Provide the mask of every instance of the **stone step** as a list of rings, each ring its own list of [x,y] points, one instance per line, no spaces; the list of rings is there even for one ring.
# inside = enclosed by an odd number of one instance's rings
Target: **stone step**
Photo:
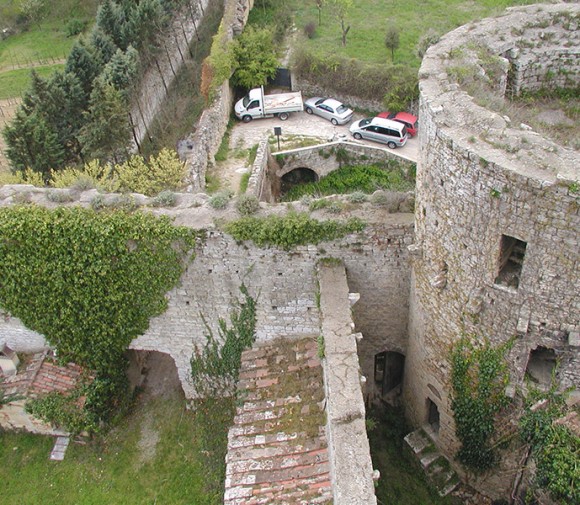
[[[432,445],[431,441],[421,428],[410,433],[404,437],[405,441],[415,454],[422,452],[427,446]]]

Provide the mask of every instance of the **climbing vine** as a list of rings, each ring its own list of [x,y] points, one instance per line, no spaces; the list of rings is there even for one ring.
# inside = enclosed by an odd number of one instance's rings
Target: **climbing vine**
[[[19,318],[27,327],[44,335],[50,344],[56,348],[59,359],[73,361],[97,373],[87,397],[86,405],[98,412],[100,417],[115,407],[114,395],[122,390],[126,363],[123,354],[131,340],[146,331],[151,317],[162,313],[166,306],[165,293],[176,284],[183,270],[187,253],[193,248],[195,235],[186,228],[174,227],[167,218],[157,218],[150,214],[113,211],[97,213],[92,210],[78,207],[50,209],[33,206],[0,208],[0,307],[11,315]]]
[[[191,372],[194,386],[198,394],[202,396],[214,396],[233,386],[237,380],[241,362],[241,357],[243,350],[249,348],[255,340],[256,308],[256,302],[249,294],[246,286],[242,283],[240,290],[244,298],[243,302],[239,304],[230,317],[231,327],[229,327],[224,319],[220,318],[218,322],[219,339],[215,337],[207,324],[206,345],[202,350],[195,353],[191,360]]]
[[[496,456],[490,442],[495,432],[495,418],[501,409],[507,406],[509,401],[504,392],[509,380],[509,374],[504,356],[513,344],[511,340],[497,347],[492,346],[487,339],[480,343],[476,343],[471,339],[464,337],[454,346],[451,354],[452,406],[456,428],[456,433],[462,444],[457,457],[466,467],[478,471],[489,469],[495,462]]]
[[[251,240],[260,247],[271,246],[278,246],[288,250],[297,245],[316,244],[322,241],[337,239],[348,234],[362,231],[366,225],[359,219],[353,218],[345,222],[341,222],[333,220],[321,221],[311,218],[305,213],[290,212],[283,217],[272,215],[265,218],[245,217],[225,224],[225,231],[230,234],[237,240]]]
[[[524,413],[519,422],[520,436],[524,442],[530,444],[532,451],[532,455],[536,463],[536,481],[537,485],[548,490],[556,500],[563,504],[570,505],[580,503],[580,437],[572,432],[568,427],[554,421],[565,416],[567,410],[565,401],[566,395],[557,393],[555,381],[549,391],[545,392],[533,390],[527,395]]]

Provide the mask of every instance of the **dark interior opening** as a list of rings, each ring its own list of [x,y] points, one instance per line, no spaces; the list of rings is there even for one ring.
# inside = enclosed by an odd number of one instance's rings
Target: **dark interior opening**
[[[382,396],[387,394],[402,384],[404,372],[405,356],[400,353],[392,351],[386,351],[375,355],[374,377],[375,383],[381,391]]]
[[[305,184],[318,181],[318,177],[316,173],[312,170],[308,168],[303,167],[292,170],[281,177],[280,197],[282,197],[293,187],[298,185]]]
[[[438,433],[440,425],[440,416],[438,408],[436,404],[429,398],[427,398],[427,405],[428,413],[427,411],[428,416],[427,421],[436,434]]]
[[[498,265],[498,273],[494,284],[503,285],[512,288],[517,289],[519,285],[521,273],[527,245],[524,241],[506,235],[502,235],[500,246],[500,251]]]
[[[552,375],[556,366],[556,355],[554,350],[540,346],[530,352],[528,363],[526,369],[526,374],[529,379],[537,384],[545,386],[550,386],[552,379]]]

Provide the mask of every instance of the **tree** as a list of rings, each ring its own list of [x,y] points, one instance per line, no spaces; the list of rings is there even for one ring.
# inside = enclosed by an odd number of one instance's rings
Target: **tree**
[[[340,23],[342,35],[342,47],[346,46],[346,38],[348,33],[350,29],[350,25],[346,23],[353,5],[353,0],[333,0],[333,5],[335,14]]]
[[[385,37],[385,45],[387,49],[391,51],[391,61],[394,62],[394,54],[395,50],[399,48],[400,42],[400,37],[399,30],[395,25],[390,25],[387,29]]]
[[[272,34],[268,29],[256,29],[249,25],[244,31],[240,37],[234,41],[233,48],[233,54],[234,64],[236,69],[232,79],[234,84],[247,88],[251,88],[266,84],[268,79],[275,76],[278,65]]]
[[[95,27],[89,36],[89,43],[93,49],[95,58],[97,59],[100,66],[105,66],[110,60],[118,48],[117,47],[110,36],[105,33],[99,28]]]
[[[138,73],[139,61],[139,53],[130,45],[125,52],[118,49],[109,62],[108,62],[99,78],[105,82],[112,85],[128,99],[128,93]]]
[[[102,30],[106,34],[110,36],[116,46],[124,50],[127,47],[128,43],[125,37],[125,26],[126,22],[125,13],[122,7],[110,0],[105,0],[100,6],[97,12],[96,21],[96,26]]]
[[[99,62],[90,50],[85,45],[81,40],[74,45],[70,52],[65,65],[65,72],[74,74],[78,79],[82,87],[87,98],[90,96],[93,84],[101,69]]]
[[[56,134],[36,112],[28,115],[21,107],[11,124],[4,129],[3,134],[7,145],[6,154],[15,170],[22,172],[29,168],[42,174],[45,181],[49,180],[51,169],[62,166],[65,158],[65,152]]]
[[[326,5],[327,0],[315,0],[316,5],[318,12],[318,25],[321,26],[321,15],[323,7]]]
[[[81,130],[80,137],[83,153],[90,158],[112,159],[117,162],[126,157],[126,149],[130,136],[131,130],[128,112],[128,104],[121,91],[117,90],[114,86],[98,78],[91,94],[89,109],[85,114],[87,121]]]
[[[131,44],[140,49],[147,49],[149,43],[151,43],[160,32],[160,27],[164,25],[167,21],[168,17],[161,0],[142,0],[138,5],[127,13],[127,22],[123,29],[124,39],[128,45]]]

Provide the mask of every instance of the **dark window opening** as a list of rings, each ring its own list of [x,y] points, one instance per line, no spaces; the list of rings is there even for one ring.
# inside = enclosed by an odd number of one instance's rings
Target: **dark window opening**
[[[518,288],[527,245],[526,243],[518,239],[506,235],[502,235],[500,247],[500,251],[498,269],[498,273],[494,283],[516,289]]]
[[[397,388],[402,384],[404,371],[405,356],[397,352],[386,351],[375,355],[374,379],[377,386],[381,391],[381,395],[385,395]]]
[[[427,421],[436,434],[439,432],[440,422],[440,416],[438,408],[436,404],[429,398],[427,400],[427,410],[428,408],[427,417]]]
[[[556,366],[556,355],[555,350],[540,346],[530,352],[528,363],[526,369],[526,376],[534,383],[544,386],[550,386],[552,379],[552,375]]]

